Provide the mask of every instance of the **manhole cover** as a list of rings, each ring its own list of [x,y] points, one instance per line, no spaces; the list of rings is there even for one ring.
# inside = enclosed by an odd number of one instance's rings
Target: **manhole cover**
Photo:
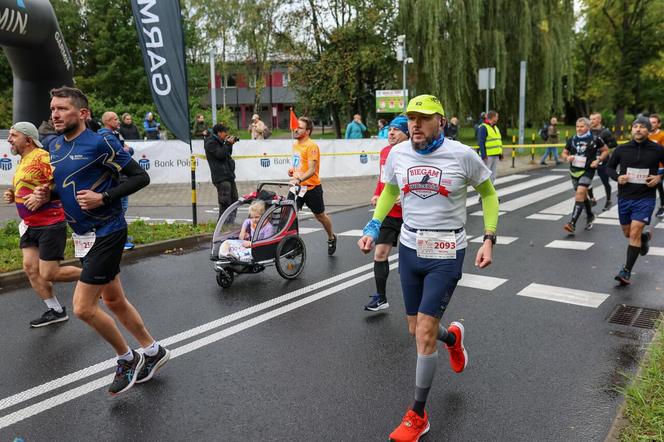
[[[608,318],[609,323],[637,327],[647,329],[651,329],[655,328],[656,322],[662,316],[662,311],[654,309],[631,306],[622,304],[616,306]]]

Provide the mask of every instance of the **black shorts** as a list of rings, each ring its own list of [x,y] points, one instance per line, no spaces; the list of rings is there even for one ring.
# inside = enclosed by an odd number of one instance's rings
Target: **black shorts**
[[[23,248],[35,247],[39,249],[39,259],[45,261],[60,261],[64,259],[64,254],[67,236],[67,225],[65,221],[51,226],[35,227],[28,227],[27,231],[21,236],[19,246]]]
[[[595,173],[595,169],[587,169],[583,174],[578,177],[571,176],[573,187],[575,192],[579,186],[586,187],[591,187],[592,181],[594,177]]]
[[[82,271],[79,280],[85,283],[97,285],[101,285],[106,284],[112,281],[120,271],[120,264],[127,236],[127,230],[126,228],[102,237],[97,237],[94,244],[85,257],[81,258]]]
[[[305,203],[310,210],[315,214],[320,214],[325,212],[325,207],[323,197],[323,192],[322,185],[318,185],[311,189],[308,189],[303,198],[298,196],[297,201],[298,210],[302,208]],[[289,193],[288,199],[293,199],[294,197],[292,193]]]
[[[376,241],[376,244],[390,244],[395,248],[398,244],[398,240],[401,228],[403,222],[402,218],[398,218],[387,216],[382,223],[380,228],[379,235]]]

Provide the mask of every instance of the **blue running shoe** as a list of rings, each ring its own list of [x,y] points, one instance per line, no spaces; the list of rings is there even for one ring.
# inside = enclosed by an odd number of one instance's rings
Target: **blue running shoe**
[[[389,304],[387,301],[386,296],[377,294],[373,295],[371,300],[368,304],[364,306],[364,309],[368,311],[377,311],[389,308]]]
[[[632,282],[630,281],[631,275],[631,271],[623,267],[615,277],[614,279],[620,283],[620,285],[628,285]]]

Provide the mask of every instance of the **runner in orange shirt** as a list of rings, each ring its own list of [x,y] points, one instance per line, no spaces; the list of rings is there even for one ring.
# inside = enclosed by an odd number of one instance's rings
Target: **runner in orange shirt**
[[[334,233],[331,219],[325,212],[325,207],[323,197],[323,189],[319,178],[320,162],[320,150],[317,144],[310,138],[313,128],[313,121],[307,117],[299,117],[298,122],[298,127],[295,132],[296,141],[293,147],[293,166],[289,171],[291,185],[301,185],[304,193],[297,201],[299,210],[305,203],[326,231],[328,238],[327,245],[328,255],[332,255],[336,252],[337,237]],[[288,198],[295,198],[291,193]]]
[[[664,131],[660,130],[661,120],[658,114],[651,114],[649,118],[652,127],[652,131],[649,133],[648,138],[652,141],[656,142],[664,147]],[[660,219],[664,218],[664,186],[662,182],[660,182],[657,188],[659,196],[660,202],[660,206],[656,213],[656,217]],[[660,164],[660,168],[664,167],[664,165]]]

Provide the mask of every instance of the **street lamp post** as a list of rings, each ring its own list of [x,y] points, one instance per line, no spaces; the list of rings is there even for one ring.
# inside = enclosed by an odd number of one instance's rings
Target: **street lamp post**
[[[210,57],[210,79],[211,106],[212,114],[212,126],[216,125],[217,121],[216,91],[216,87],[215,58],[215,52],[214,48],[212,48],[209,55]]]
[[[402,84],[403,106],[403,110],[405,113],[408,99],[407,94],[407,77],[406,68],[408,63],[413,63],[413,58],[407,57],[405,43],[406,35],[401,35],[397,36],[397,42],[396,57],[397,61],[402,61]]]

